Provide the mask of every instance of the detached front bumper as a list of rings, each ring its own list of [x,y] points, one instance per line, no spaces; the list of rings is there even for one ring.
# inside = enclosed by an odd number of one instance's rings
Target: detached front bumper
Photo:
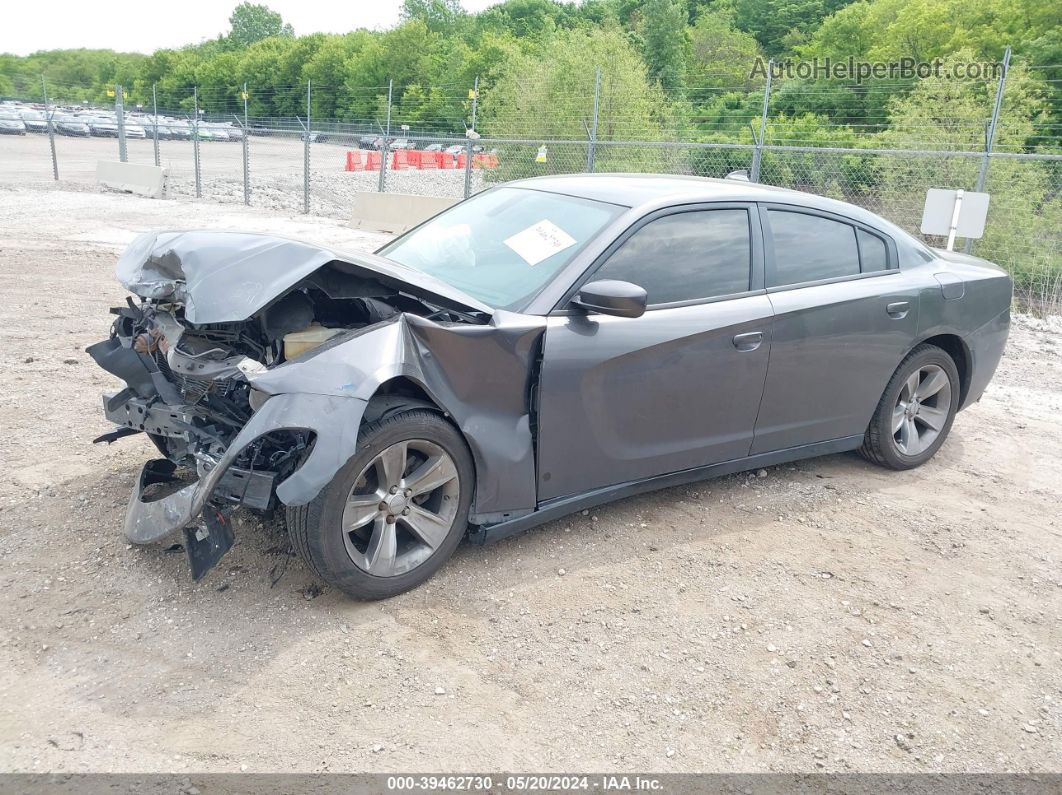
[[[251,488],[255,500],[260,500],[262,484],[249,482],[244,471],[236,472],[230,465],[248,445],[265,434],[283,430],[308,431],[316,434],[312,449],[299,468],[274,488],[278,499],[286,505],[301,505],[311,501],[355,452],[358,430],[367,402],[358,398],[298,393],[274,395],[265,402],[237,435],[213,468],[197,481],[161,499],[150,501],[143,500],[143,489],[152,482],[152,462],[145,466],[129,500],[124,532],[131,542],[141,544],[156,542],[196,522],[212,497],[243,495]],[[108,415],[125,427],[137,427],[127,419],[119,422],[120,417],[136,416],[138,407],[134,398],[116,406],[107,406]],[[137,429],[150,431],[150,421]],[[180,418],[171,416],[171,421],[181,422]],[[171,406],[165,412],[174,415]]]

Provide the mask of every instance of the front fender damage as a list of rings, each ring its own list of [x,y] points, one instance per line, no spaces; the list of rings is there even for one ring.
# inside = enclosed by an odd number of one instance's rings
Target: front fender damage
[[[276,488],[277,497],[286,504],[297,505],[310,501],[348,459],[356,446],[357,431],[367,402],[354,397],[289,393],[276,395],[265,402],[233,440],[216,465],[199,480],[159,500],[145,502],[142,492],[151,462],[147,464],[130,497],[125,524],[125,534],[132,543],[143,544],[155,542],[193,523],[199,517],[226,470],[244,448],[256,439],[270,432],[282,430],[307,430],[315,432],[316,439],[312,449],[302,465]]]
[[[532,426],[532,386],[545,323],[542,318],[497,311],[489,324],[443,324],[405,313],[378,324],[341,335],[297,359],[249,379],[255,388],[274,395],[295,388],[302,394],[368,401],[393,379],[405,378],[420,386],[455,423],[468,443],[476,465],[475,496],[470,521],[475,524],[495,522],[532,512],[536,506],[535,449]],[[356,435],[347,440],[346,458],[332,470],[314,469],[301,478],[306,493],[319,491],[356,450]],[[307,469],[305,465],[276,490],[278,498],[293,505],[287,485]]]

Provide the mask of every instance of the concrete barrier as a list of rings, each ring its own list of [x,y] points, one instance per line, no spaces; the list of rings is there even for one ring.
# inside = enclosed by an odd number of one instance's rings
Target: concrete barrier
[[[458,198],[423,196],[396,193],[358,192],[355,197],[352,224],[355,228],[394,233],[403,232],[458,202]]]
[[[102,160],[97,162],[96,178],[97,183],[105,187],[154,198],[160,198],[164,195],[166,171],[162,167]]]

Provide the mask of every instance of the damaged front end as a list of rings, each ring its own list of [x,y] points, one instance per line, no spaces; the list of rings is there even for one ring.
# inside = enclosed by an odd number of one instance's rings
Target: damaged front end
[[[117,428],[95,440],[110,442],[127,435],[145,433],[163,456],[146,464],[131,495],[124,530],[130,542],[153,543],[183,530],[194,579],[202,577],[234,543],[228,515],[237,504],[265,512],[277,504],[307,504],[353,454],[369,396],[364,388],[347,391],[351,372],[338,373],[336,383],[322,383],[320,366],[309,380],[300,376],[299,364],[321,350],[334,348],[372,327],[402,324],[407,315],[431,323],[480,325],[490,320],[488,309],[442,285],[411,284],[397,265],[370,255],[340,255],[326,249],[268,236],[209,231],[142,235],[118,261],[118,280],[141,300],[116,308],[109,338],[86,349],[98,365],[126,383],[123,389],[103,395],[104,412]],[[384,360],[404,357],[401,349],[381,351]],[[369,362],[357,371],[369,375],[379,363]]]

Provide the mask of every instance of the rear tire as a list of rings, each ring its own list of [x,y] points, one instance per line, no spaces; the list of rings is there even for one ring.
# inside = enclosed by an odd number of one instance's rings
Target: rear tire
[[[441,416],[430,411],[412,409],[361,427],[357,452],[308,505],[287,507],[287,524],[293,546],[317,576],[359,601],[385,599],[416,587],[434,575],[449,558],[465,534],[475,478],[471,453],[459,432]]]
[[[888,383],[866,432],[860,454],[873,463],[896,470],[906,470],[922,465],[934,455],[947,438],[958,409],[960,393],[958,370],[950,355],[936,346],[923,344],[916,347],[901,363]]]

